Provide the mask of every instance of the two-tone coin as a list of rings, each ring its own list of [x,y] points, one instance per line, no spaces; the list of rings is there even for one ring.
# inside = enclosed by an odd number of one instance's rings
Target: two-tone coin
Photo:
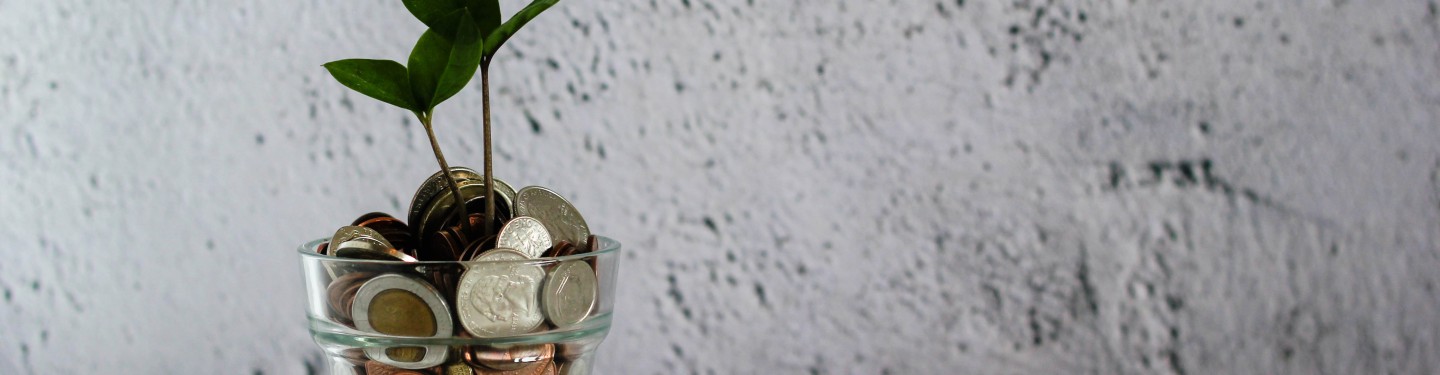
[[[450,337],[453,332],[453,324],[445,298],[431,285],[418,277],[401,274],[391,273],[374,277],[364,283],[357,292],[351,307],[351,314],[357,328],[362,331],[402,337]],[[365,352],[370,358],[391,366],[407,369],[420,369],[438,366],[448,358],[448,347],[441,345],[437,346],[394,347],[367,347]]]
[[[542,290],[541,301],[546,317],[555,326],[561,329],[576,325],[588,317],[595,304],[598,292],[595,272],[588,263],[578,260],[563,261],[549,272]]]
[[[552,238],[545,226],[537,219],[526,216],[519,216],[506,223],[497,236],[496,247],[516,249],[530,258],[538,258],[547,250],[552,247]]]
[[[552,242],[566,241],[583,247],[590,234],[587,224],[576,208],[572,204],[549,189],[536,186],[531,186],[521,189],[517,194],[516,215],[533,217],[543,223],[552,237]]]
[[[545,319],[540,307],[539,294],[546,273],[541,266],[524,261],[529,259],[525,254],[513,249],[498,248],[483,253],[468,265],[457,286],[456,307],[461,324],[472,336],[483,338],[502,337],[532,332],[542,324]]]

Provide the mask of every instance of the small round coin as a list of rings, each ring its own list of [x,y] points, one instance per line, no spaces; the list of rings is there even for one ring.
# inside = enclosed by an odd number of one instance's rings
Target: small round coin
[[[458,315],[462,326],[475,337],[486,338],[506,336],[531,332],[540,326],[545,320],[539,305],[539,291],[546,273],[539,265],[523,262],[528,260],[525,254],[513,249],[498,248],[483,253],[468,265],[457,286],[455,302]]]
[[[542,303],[545,313],[550,322],[558,328],[566,328],[579,323],[588,317],[596,301],[597,293],[597,281],[595,273],[588,263],[579,260],[563,261],[551,271],[547,278],[541,295]]]
[[[351,304],[351,314],[357,328],[362,331],[394,336],[413,337],[450,337],[453,332],[453,325],[445,299],[439,291],[418,277],[392,273],[374,277],[362,284]],[[443,346],[434,346],[389,348],[376,346],[365,348],[366,356],[387,365],[405,369],[421,369],[437,366],[445,362],[448,356],[448,348]]]
[[[497,238],[496,247],[516,249],[530,258],[538,258],[547,250],[552,247],[552,239],[544,224],[534,218],[526,216],[520,216],[509,221],[500,231]]]
[[[516,215],[521,216],[529,216],[535,218],[543,223],[552,236],[552,242],[563,240],[584,247],[587,239],[590,234],[588,226],[584,219],[573,205],[562,197],[548,189],[536,186],[530,186],[521,189],[517,194]]]

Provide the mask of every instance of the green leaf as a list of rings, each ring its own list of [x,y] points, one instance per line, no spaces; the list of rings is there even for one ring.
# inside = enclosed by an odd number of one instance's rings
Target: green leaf
[[[484,54],[487,59],[493,56],[500,46],[512,36],[528,22],[559,1],[557,0],[536,0],[531,3],[515,14],[508,20],[494,31],[486,36],[484,43],[485,50]]]
[[[452,36],[441,35],[438,29],[427,30],[417,42],[409,57],[409,77],[414,95],[422,110],[427,111],[460,91],[473,77],[482,57],[483,47],[479,32],[468,11],[463,8],[441,18],[443,22],[449,22],[453,17],[456,33]]]
[[[497,0],[470,0],[467,5],[475,21],[480,32],[482,39],[490,35],[501,26],[501,19],[500,6]]]
[[[406,67],[397,62],[388,60],[352,59],[347,59],[327,63],[323,65],[330,73],[336,79],[345,86],[372,98],[406,109],[414,111],[418,109],[411,89]]]
[[[404,0],[403,3],[410,12],[430,28],[436,29],[443,35],[453,35],[457,19],[447,19],[446,16],[453,12],[468,7],[472,18],[478,26],[481,36],[487,36],[500,26],[500,8],[498,0]]]

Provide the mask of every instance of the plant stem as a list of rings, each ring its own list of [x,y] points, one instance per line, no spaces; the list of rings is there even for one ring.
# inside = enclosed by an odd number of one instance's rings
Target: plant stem
[[[468,221],[466,217],[464,197],[462,196],[457,183],[454,178],[450,173],[450,168],[444,157],[434,133],[432,125],[432,120],[433,112],[417,112],[416,114],[425,129],[437,161],[441,168],[442,174],[456,200],[453,210],[456,214],[458,220],[463,227],[468,227]],[[421,236],[428,235],[428,233],[422,233]]]
[[[491,228],[495,215],[495,206],[498,200],[495,193],[493,174],[491,131],[491,115],[489,97],[488,70],[488,61],[480,66],[482,89],[483,125],[484,171],[486,194],[486,203],[483,223],[486,233],[491,233],[493,228]]]

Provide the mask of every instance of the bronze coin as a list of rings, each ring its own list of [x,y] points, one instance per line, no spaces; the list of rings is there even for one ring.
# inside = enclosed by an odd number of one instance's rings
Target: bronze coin
[[[350,225],[355,226],[363,226],[362,223],[377,218],[382,218],[384,217],[393,218],[392,216],[383,212],[373,212],[362,215],[353,221]]]
[[[352,309],[355,298],[358,291],[363,284],[363,282],[358,282],[345,289],[342,293],[342,298],[338,306],[344,309],[343,313],[347,320],[354,320],[350,312]]]
[[[462,361],[470,365],[476,375],[533,375],[546,374],[547,367],[554,367],[554,353],[553,344],[545,344],[540,346],[542,357],[538,356],[529,361],[524,357],[517,358],[521,361],[518,366],[507,366],[516,363],[499,360],[487,360],[481,357],[499,358],[507,351],[483,346],[471,346],[462,348],[461,353]],[[492,364],[514,369],[504,370],[492,368]]]
[[[542,257],[559,257],[567,255],[566,253],[573,247],[572,244],[564,240],[560,240],[553,245],[551,249],[542,254]]]
[[[477,363],[486,368],[503,371],[511,371],[524,369],[532,365],[541,363],[551,360],[554,355],[554,344],[544,344],[542,345],[521,345],[503,349],[471,346],[466,358],[468,362]]]
[[[567,243],[565,247],[560,251],[558,253],[559,256],[569,256],[577,254],[580,250],[580,246],[576,244],[572,243]]]
[[[424,372],[403,369],[394,367],[372,360],[365,363],[365,367],[367,375],[425,375]]]
[[[485,244],[481,241],[474,241],[465,248],[457,259],[457,260],[462,261],[469,261],[475,256],[484,251],[483,247]]]
[[[475,373],[473,369],[469,365],[462,362],[456,362],[440,366],[432,370],[433,373],[441,375],[474,375]]]
[[[374,217],[356,224],[356,226],[369,228],[374,230],[393,245],[396,249],[408,249],[412,246],[411,241],[412,237],[410,228],[404,223],[398,219],[386,215],[384,216]]]
[[[348,325],[353,325],[349,311],[351,303],[359,286],[374,274],[363,272],[353,272],[344,275],[332,281],[327,288],[327,302],[329,306],[331,315],[338,322]]]
[[[426,240],[422,242],[423,244],[416,248],[416,258],[422,261],[450,261],[455,260],[456,256],[463,248],[463,239],[457,238],[456,234],[444,229],[427,234]]]

